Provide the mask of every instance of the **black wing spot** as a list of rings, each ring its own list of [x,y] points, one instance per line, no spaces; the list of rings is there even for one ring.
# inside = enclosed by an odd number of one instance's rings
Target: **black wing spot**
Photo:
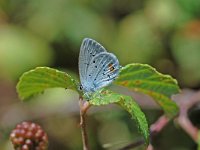
[[[94,57],[95,55],[96,54],[91,55]]]
[[[110,75],[106,75],[109,77],[110,79]]]
[[[97,68],[97,66],[94,67]]]
[[[91,77],[91,74],[88,75]]]
[[[80,83],[79,88],[79,90],[83,90],[83,87]]]
[[[95,61],[92,62],[95,63]]]

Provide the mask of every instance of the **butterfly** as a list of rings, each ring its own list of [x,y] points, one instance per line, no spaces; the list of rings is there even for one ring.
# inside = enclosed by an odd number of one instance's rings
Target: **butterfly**
[[[79,72],[81,85],[80,88],[87,97],[92,93],[112,83],[114,79],[118,76],[120,68],[119,62],[117,58],[114,54],[110,53],[108,53],[104,47],[100,44],[94,40],[89,38],[85,38],[82,43],[81,45],[79,57]]]

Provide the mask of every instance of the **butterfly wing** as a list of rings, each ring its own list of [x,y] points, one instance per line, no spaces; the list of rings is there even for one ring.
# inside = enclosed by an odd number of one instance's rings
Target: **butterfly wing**
[[[117,58],[114,54],[106,52],[102,52],[100,53],[94,57],[92,59],[89,65],[88,70],[86,75],[87,87],[91,89],[88,89],[93,92],[109,84],[118,76],[120,67],[119,62]]]
[[[85,38],[82,43],[80,50],[79,59],[79,72],[81,84],[83,85],[87,84],[87,79],[86,81],[88,69],[92,59],[93,58],[98,54],[102,52],[105,52],[106,51],[104,47],[95,41],[91,39],[87,38]]]

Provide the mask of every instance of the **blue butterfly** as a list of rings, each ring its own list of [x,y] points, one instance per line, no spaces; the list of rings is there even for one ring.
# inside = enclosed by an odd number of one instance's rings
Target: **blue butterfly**
[[[82,43],[80,50],[79,59],[79,72],[81,84],[81,90],[82,88],[84,94],[88,96],[89,95],[94,92],[108,85],[118,76],[120,68],[119,62],[117,58],[114,54],[110,53],[108,53],[104,47],[93,39],[85,38]]]

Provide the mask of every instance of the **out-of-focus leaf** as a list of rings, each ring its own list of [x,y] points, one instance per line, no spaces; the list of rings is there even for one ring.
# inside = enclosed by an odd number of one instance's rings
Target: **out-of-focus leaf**
[[[40,93],[44,91],[45,89],[57,87],[70,89],[77,90],[76,82],[72,77],[65,73],[48,67],[38,67],[34,69],[27,72],[22,75],[17,85],[17,91],[21,99],[24,100],[32,96]]]
[[[143,135],[146,142],[148,145],[149,139],[149,131],[148,124],[146,118],[144,114],[141,110],[137,103],[129,96],[127,96],[111,92],[112,91],[105,90],[100,93],[97,92],[89,102],[90,102],[90,104],[98,106],[101,105],[105,105],[114,103],[118,104],[122,107],[128,112],[130,113],[132,117],[135,121],[142,135]]]
[[[39,37],[37,37],[34,35],[20,28],[12,26],[0,26],[0,66],[1,72],[0,77],[12,79],[17,79],[23,72],[28,70],[31,68],[38,66],[49,65],[52,63],[53,53],[52,49],[48,46],[48,43]]]
[[[26,24],[27,27],[39,35],[50,41],[59,41],[66,40],[73,46],[78,46],[84,37],[90,37],[96,39],[104,39],[113,34],[116,31],[110,32],[114,29],[107,24],[113,24],[113,22],[110,18],[102,17],[96,12],[98,11],[92,3],[92,1],[83,2],[78,0],[79,1],[67,0],[45,0],[38,2],[34,1],[30,1],[30,8],[34,13],[30,15]],[[112,3],[107,0],[104,2],[102,1],[94,4],[104,10],[106,8],[100,6],[102,5],[108,7],[109,3]],[[105,23],[103,23],[106,22],[106,26]]]
[[[198,69],[200,65],[200,32],[198,32],[200,28],[200,21],[193,21],[188,23],[176,33],[172,39],[172,52],[180,68],[179,72],[180,70],[179,76],[181,80],[181,81],[184,85],[194,87],[198,85],[200,81],[200,69]]]
[[[175,26],[177,26],[183,22],[188,20],[191,19],[190,15],[189,15],[184,11],[181,9],[179,5],[177,5],[176,1],[172,0],[162,1],[164,0],[151,0],[147,2],[147,5],[145,9],[148,13],[148,16],[151,21],[151,22],[155,27],[156,29],[160,29],[165,32],[168,31],[172,30]]]
[[[149,63],[159,57],[161,53],[163,48],[161,47],[163,46],[159,36],[153,28],[151,21],[148,20],[142,13],[143,12],[138,12],[138,13],[130,15],[120,22],[119,27],[118,35],[117,36],[113,43],[113,49],[115,49],[115,53],[119,59],[122,65],[123,64],[127,64],[131,62]]]
[[[29,7],[29,11],[31,10],[35,10],[32,12],[30,12],[30,16],[26,24],[27,28],[31,29],[33,31],[44,38],[49,41],[53,41],[57,40],[60,35],[63,36],[63,30],[65,27],[65,20],[67,19],[66,14],[70,13],[68,10],[69,1],[63,0],[55,0],[57,1],[51,0],[44,0],[39,2],[35,1],[30,1]]]
[[[200,12],[200,2],[197,0],[188,0],[190,1],[186,0],[174,0],[176,1],[178,5],[180,5],[182,9],[190,15],[193,16],[199,16]]]
[[[168,75],[164,75],[156,71],[155,69],[148,65],[144,64],[129,64],[122,68],[119,76],[115,82],[115,83],[119,85],[124,86],[132,90],[139,92],[141,92],[150,96],[154,99],[156,103],[160,105],[165,112],[169,117],[172,117],[176,115],[178,111],[178,107],[175,102],[174,102],[169,98],[174,94],[175,94],[179,92],[179,88],[177,84],[177,81],[170,76]]]
[[[99,15],[96,13],[90,10],[80,6],[76,4],[77,5],[73,5],[73,2],[70,6],[72,7],[68,7],[68,11],[70,11],[70,13],[66,13],[65,26],[64,32],[66,36],[67,37],[73,42],[71,43],[79,44],[82,39],[86,37],[89,37],[98,39],[103,32],[102,31],[104,30],[102,30],[104,26],[103,27],[102,21]]]

